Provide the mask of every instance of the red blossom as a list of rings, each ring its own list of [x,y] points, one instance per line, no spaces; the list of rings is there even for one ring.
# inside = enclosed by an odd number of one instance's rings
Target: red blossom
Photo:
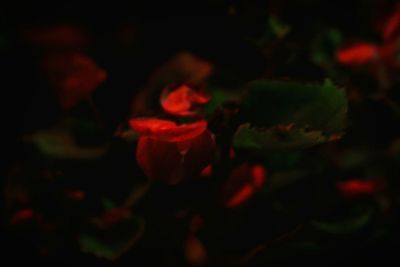
[[[171,184],[176,184],[187,178],[198,176],[205,167],[210,164],[213,159],[215,150],[215,142],[212,134],[207,129],[207,122],[203,120],[190,124],[178,125],[171,121],[155,119],[151,119],[138,118],[129,121],[130,126],[140,135],[138,142],[136,153],[137,162],[147,176],[153,179],[161,180]]]
[[[83,54],[75,53],[63,53],[61,54],[49,54],[44,58],[43,63],[44,68],[49,78],[50,84],[55,91],[59,99],[59,101],[63,109],[68,109],[72,107],[80,101],[88,97],[107,77],[106,71],[98,67],[93,60]]]
[[[72,200],[77,201],[81,201],[85,199],[86,195],[87,194],[83,191],[79,190],[67,190],[66,193],[66,197]]]
[[[130,217],[130,212],[128,209],[124,208],[113,208],[104,213],[100,219],[101,224],[106,227],[108,227],[113,225]]]
[[[257,191],[261,189],[265,182],[267,174],[265,167],[261,165],[254,165],[250,166],[247,164],[243,164],[232,171],[231,175],[224,186],[222,190],[222,196],[223,202],[225,206],[230,208],[238,206],[244,203],[250,199]]]
[[[365,180],[359,179],[352,179],[350,180],[337,182],[336,186],[340,194],[344,196],[345,197],[358,197],[363,196],[372,195],[378,192],[382,188],[382,184],[380,180],[376,179]]]
[[[198,121],[194,123],[181,125],[179,126],[175,123],[171,121],[149,118],[139,118],[128,121],[132,129],[142,136],[147,136],[156,139],[171,142],[179,142],[191,139],[199,135],[204,132],[207,128],[207,121],[203,120]]]
[[[32,219],[34,215],[34,214],[33,210],[29,208],[24,208],[26,209],[22,209],[13,214],[10,219],[9,222],[11,225],[21,224],[26,222]]]
[[[383,37],[385,41],[391,40],[399,37],[400,33],[400,4],[396,9],[394,13],[388,18],[384,26],[383,33]]]
[[[203,177],[208,177],[212,176],[213,170],[212,165],[210,164],[208,165],[202,170],[200,175]]]
[[[184,252],[186,259],[190,264],[192,266],[204,266],[207,261],[208,258],[207,251],[202,241],[192,234],[190,234],[184,243]]]
[[[341,49],[336,53],[336,57],[339,63],[346,65],[362,65],[368,63],[372,61],[378,57],[378,47],[374,44],[363,42],[359,42]]]
[[[196,114],[198,110],[197,107],[200,105],[206,104],[211,98],[193,89],[187,85],[179,85],[181,86],[170,88],[172,87],[166,87],[163,91],[160,97],[161,107],[168,113],[179,116],[190,116]]]

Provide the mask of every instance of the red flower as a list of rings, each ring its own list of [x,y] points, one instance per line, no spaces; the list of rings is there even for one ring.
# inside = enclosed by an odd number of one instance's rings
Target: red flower
[[[66,197],[71,200],[77,201],[81,201],[85,199],[86,195],[87,194],[83,191],[79,190],[67,190],[66,193]]]
[[[33,219],[34,215],[34,211],[33,210],[29,208],[25,208],[18,211],[14,214],[11,217],[9,221],[10,224],[13,225],[21,224],[27,222],[32,219]]]
[[[177,125],[172,121],[156,119],[148,119],[133,119],[129,121],[130,125],[140,136],[137,147],[136,155],[138,164],[147,176],[153,179],[161,180],[171,184],[176,184],[187,178],[198,176],[202,170],[213,160],[215,149],[215,142],[212,134],[207,128],[207,122],[203,120],[191,124]]]
[[[128,219],[130,216],[130,212],[128,209],[122,208],[112,208],[102,215],[100,219],[103,225],[104,226],[108,227],[113,225],[121,221]]]
[[[348,198],[356,197],[372,195],[378,192],[382,188],[382,184],[380,180],[376,179],[365,180],[359,179],[350,179],[352,180],[337,182],[336,186],[339,192],[339,193],[345,197],[350,197]]]
[[[400,33],[400,5],[398,5],[395,12],[388,18],[384,26],[383,33],[383,37],[385,41],[387,41],[392,39],[396,39],[399,37]]]
[[[51,86],[56,90],[61,106],[65,109],[69,109],[83,99],[89,96],[91,92],[95,89],[105,80],[107,75],[105,71],[97,66],[93,61],[85,55],[76,53],[65,53],[61,54],[53,54],[46,56],[43,62],[45,70],[49,78]]]
[[[197,108],[199,105],[206,104],[210,99],[210,97],[197,92],[193,89],[187,85],[181,85],[177,87],[166,87],[161,94],[160,99],[161,105],[166,112],[174,115],[183,116],[188,116],[196,114]]]
[[[359,42],[347,47],[341,49],[337,52],[336,57],[339,63],[346,65],[362,65],[372,61],[372,60],[377,59],[378,55],[378,48],[376,45],[364,42]]]
[[[227,181],[222,190],[222,197],[224,205],[225,206],[230,208],[238,206],[244,203],[250,199],[257,191],[261,189],[265,182],[266,176],[266,170],[264,166],[260,165],[256,165],[250,166],[247,164],[243,164],[232,171],[230,177]]]

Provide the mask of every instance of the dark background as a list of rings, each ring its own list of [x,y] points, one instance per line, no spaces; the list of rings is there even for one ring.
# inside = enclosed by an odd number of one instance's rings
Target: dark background
[[[299,43],[300,49],[305,46],[319,28],[328,25],[339,29],[346,36],[367,36],[372,40],[379,40],[379,36],[370,31],[371,17],[379,17],[390,11],[396,1],[285,1],[204,1],[200,4],[187,1],[184,5],[167,1],[152,1],[144,3],[128,2],[67,3],[52,2],[41,4],[35,2],[26,4],[3,4],[0,13],[1,44],[0,48],[1,72],[1,122],[3,136],[1,142],[2,165],[4,169],[25,151],[19,146],[18,136],[52,125],[61,112],[48,93],[49,88],[38,66],[41,49],[27,45],[21,36],[24,29],[58,24],[75,25],[87,34],[89,43],[82,49],[108,72],[108,79],[94,96],[99,108],[110,123],[110,130],[129,117],[131,100],[135,93],[135,88],[140,88],[147,80],[149,75],[154,68],[179,51],[186,50],[212,62],[218,68],[225,70],[244,81],[252,80],[262,75],[266,66],[272,66],[287,55],[279,49],[273,62],[265,62],[259,50],[253,45],[246,41],[246,37],[259,36],[264,30],[263,18],[269,14],[276,14],[289,25],[293,25],[290,40]],[[398,247],[398,240],[390,240],[359,249],[350,248],[344,254],[338,255],[334,252],[317,256],[289,258],[276,266],[300,264],[329,266],[352,265],[388,265],[391,260],[398,262],[398,255],[394,252]],[[6,266],[28,260],[31,264],[48,262],[38,258],[31,249],[31,241],[35,238],[24,232],[16,234],[1,230],[2,262]],[[307,59],[300,56],[292,66],[277,67],[274,78],[289,77],[301,80],[322,80],[326,75]],[[72,251],[66,251],[57,256],[67,263],[107,266],[112,265]],[[162,259],[152,258],[148,263],[148,255],[143,254],[124,258],[117,264],[146,266],[152,263],[162,266]],[[106,183],[101,182],[96,185],[98,190],[119,191],[118,187],[109,189]],[[227,77],[218,81],[227,87],[235,83],[236,79]],[[370,133],[365,133],[373,140],[381,137]],[[237,13],[233,16],[228,12],[233,7]],[[134,261],[147,260],[145,265]],[[397,126],[386,131],[397,131]]]

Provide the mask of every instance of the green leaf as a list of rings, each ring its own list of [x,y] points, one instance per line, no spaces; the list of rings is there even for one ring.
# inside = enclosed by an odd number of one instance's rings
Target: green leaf
[[[211,91],[211,100],[207,104],[205,107],[206,114],[209,115],[211,114],[218,108],[223,104],[229,101],[232,101],[237,100],[238,97],[232,92],[231,92],[224,90],[219,89],[215,89]]]
[[[344,91],[340,90],[328,80],[322,85],[314,84],[305,84],[289,81],[280,81],[258,80],[248,84],[246,93],[243,99],[242,108],[246,117],[248,122],[255,126],[270,127],[277,125],[288,124],[294,123],[298,127],[306,127],[316,131],[321,131],[328,134],[342,131],[345,125],[347,109],[347,102]],[[318,135],[314,132],[313,135]]]
[[[290,30],[290,26],[282,24],[282,23],[277,17],[273,16],[272,15],[269,19],[269,25],[272,31],[278,38],[282,38],[288,34]]]
[[[266,191],[271,192],[278,190],[284,187],[292,184],[306,177],[307,176],[307,172],[303,170],[295,169],[297,170],[293,170],[283,171],[275,173],[269,177],[268,182],[268,186],[264,187]]]
[[[374,210],[370,209],[354,217],[342,221],[332,222],[324,222],[312,221],[311,224],[319,230],[325,232],[332,234],[340,234],[344,235],[346,234],[350,234],[359,230],[363,228],[370,220],[373,214],[373,211]]]
[[[98,227],[94,224],[89,227],[86,231],[80,234],[78,241],[82,252],[94,254],[97,257],[109,260],[115,260],[132,247],[141,237],[144,231],[144,221],[141,217],[133,216],[129,219],[118,223],[109,228],[103,229]]]
[[[110,199],[106,197],[105,196],[102,200],[103,206],[105,210],[110,210],[116,207],[116,204]]]
[[[50,129],[42,130],[36,132],[31,135],[23,137],[25,141],[33,143],[38,149],[42,153],[47,156],[55,158],[70,159],[93,159],[98,158],[102,156],[106,153],[108,149],[108,145],[101,145],[94,147],[82,147],[77,144],[75,137],[72,130],[72,123],[70,120],[66,120],[59,125],[55,127]]]
[[[337,168],[342,169],[349,169],[358,167],[363,166],[367,166],[369,160],[370,162],[371,158],[371,152],[367,150],[363,149],[347,149],[341,153],[340,157],[335,156],[337,157],[334,158]]]
[[[260,153],[272,151],[300,149],[307,148],[331,140],[332,136],[325,136],[319,131],[308,131],[303,128],[292,128],[282,130],[281,127],[275,127],[264,129],[251,127],[250,124],[243,124],[238,129],[233,138],[233,146],[237,149],[251,150],[251,151]]]

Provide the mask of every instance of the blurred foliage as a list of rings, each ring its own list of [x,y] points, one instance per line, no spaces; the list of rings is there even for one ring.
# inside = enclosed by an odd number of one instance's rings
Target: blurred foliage
[[[14,264],[24,260],[41,265],[48,263],[84,264],[102,266],[281,266],[303,264],[319,266],[359,265],[399,259],[390,249],[398,247],[400,194],[400,106],[399,81],[400,7],[396,1],[386,0],[353,1],[344,3],[300,0],[292,1],[214,1],[179,9],[168,12],[163,3],[142,8],[108,3],[95,6],[83,3],[78,8],[72,4],[58,5],[49,13],[37,5],[0,10],[0,53],[6,74],[3,78],[4,137],[2,141],[3,160],[1,214],[4,261],[11,260]],[[168,147],[173,145],[179,153],[176,171],[184,164],[194,175],[173,186],[146,176],[137,160],[135,151],[142,140],[170,135],[165,149],[155,159],[160,166],[174,159]],[[165,87],[182,84],[211,98],[195,114],[178,117],[165,111],[160,103],[160,95]],[[129,119],[143,117],[165,121],[163,125],[148,124],[141,133],[130,128]],[[202,142],[190,150],[196,131],[210,131],[210,142]],[[87,60],[69,65],[53,59],[77,53]],[[84,73],[89,61],[94,77],[102,80],[101,84],[90,82]],[[194,167],[206,155],[208,165],[200,174]],[[190,127],[200,120],[208,120],[208,129]],[[62,106],[60,96],[74,99],[68,107]],[[222,196],[226,190],[235,205],[227,205]],[[354,44],[371,44],[367,53]],[[61,95],[57,88],[73,88],[75,96],[66,89]],[[345,63],[338,55],[344,51],[347,55]],[[179,94],[171,102],[180,105]],[[49,78],[49,70],[58,70]]]

